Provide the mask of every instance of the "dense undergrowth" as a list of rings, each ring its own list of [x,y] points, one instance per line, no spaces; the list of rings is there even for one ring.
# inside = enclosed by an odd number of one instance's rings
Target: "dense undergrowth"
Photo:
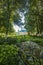
[[[2,44],[4,45],[0,45],[0,65],[10,65],[8,64],[13,65],[17,65],[18,57],[17,59],[18,55],[18,47],[15,45],[6,45]]]
[[[13,37],[6,37],[8,38],[4,37],[0,37],[0,44],[6,43],[11,44],[15,44],[27,41],[31,40],[31,41],[35,42],[41,46],[43,46],[43,37],[31,36],[15,36]]]
[[[30,36],[16,36],[14,37],[10,37],[4,38],[6,37],[0,37],[0,65],[43,65],[43,48],[42,47],[43,47],[43,38],[42,37]],[[40,47],[36,47],[38,46],[36,45],[33,46],[34,42],[31,46],[31,44],[29,45],[28,46],[27,41],[31,41],[35,42],[40,46],[42,46],[41,49]],[[25,42],[26,42],[26,43],[25,44]],[[30,51],[31,51],[31,52],[30,53]],[[41,55],[40,56],[40,54],[41,54]]]
[[[41,50],[42,49],[38,48],[32,50],[31,48],[32,48],[29,44],[29,49],[27,46],[23,46],[21,47],[22,46],[18,47],[17,45],[11,44],[12,45],[6,44],[2,44],[4,45],[0,45],[0,65],[38,65],[36,64],[41,65],[43,65],[43,58],[42,60],[43,54],[41,57],[40,54]],[[34,52],[35,50],[35,56],[34,54],[33,50]],[[21,48],[23,47],[23,49]],[[30,51],[31,51],[31,52],[30,53]]]
[[[31,37],[29,36],[15,36],[13,37],[6,37],[8,38],[4,37],[0,37],[0,44],[6,43],[11,44],[19,43],[27,41],[29,41]]]

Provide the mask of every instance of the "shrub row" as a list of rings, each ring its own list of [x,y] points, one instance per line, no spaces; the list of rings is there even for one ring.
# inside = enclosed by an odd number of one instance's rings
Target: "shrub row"
[[[5,43],[10,44],[16,44],[27,41],[31,40],[31,41],[35,42],[40,45],[43,46],[43,38],[42,37],[30,36],[15,36],[13,37],[6,37],[8,38],[4,37],[0,37],[0,44],[7,44]]]
[[[17,36],[13,37],[9,37],[5,38],[6,37],[0,37],[0,44],[7,43],[12,44],[24,42],[29,40],[30,38],[30,36]]]

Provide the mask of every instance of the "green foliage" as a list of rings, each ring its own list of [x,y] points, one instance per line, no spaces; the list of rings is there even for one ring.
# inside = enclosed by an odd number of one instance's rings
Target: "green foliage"
[[[13,21],[16,22],[18,21],[19,23],[20,21],[19,22],[20,17],[18,13],[18,10],[22,8],[23,10],[26,2],[25,0],[1,0],[0,3],[0,32],[6,32],[7,35],[7,33],[12,31],[12,23]],[[3,27],[4,27],[4,28],[3,29]]]
[[[37,65],[37,64],[40,64],[41,63],[41,65],[43,65],[43,60],[42,57],[43,57],[43,55],[40,56],[41,51],[43,51],[43,49],[42,48],[40,48],[41,45],[43,45],[42,43],[39,42],[39,43],[35,43],[36,41],[33,40],[36,40],[36,39],[39,41],[40,40],[40,41],[43,41],[43,38],[40,37],[40,38],[35,36],[15,36],[15,37],[9,37],[7,39],[3,37],[0,37],[0,65],[3,65],[4,64],[4,65],[9,65],[10,64],[10,65],[25,65],[25,64],[28,65],[29,64],[29,65],[35,65],[35,64]],[[33,43],[32,41],[34,41]],[[42,39],[42,40],[41,39]],[[40,43],[40,44],[39,43]],[[38,45],[37,45],[38,44]],[[30,52],[31,51],[31,52]],[[40,56],[40,57],[39,56]]]
[[[0,45],[0,65],[10,65],[8,64],[13,65],[17,65],[18,63],[18,59],[19,61],[18,56],[18,50],[19,50],[17,46],[15,45],[11,45],[5,44],[7,45],[2,44],[4,45]]]
[[[26,15],[26,27],[29,32],[33,32],[31,31],[38,33],[38,34],[43,32],[43,28],[42,30],[43,26],[43,14],[42,10],[43,12],[42,0],[29,0],[29,7],[28,5],[29,10],[27,14]]]
[[[11,37],[13,36],[9,37],[8,36],[8,35],[5,36],[7,37],[1,37],[0,35],[0,65],[43,65],[43,58],[42,60],[43,55],[40,56],[40,54],[42,54],[41,51],[43,52],[43,51],[42,47],[41,49],[39,47],[43,46],[43,37],[41,38],[42,37],[37,38],[39,37],[27,36],[17,36]],[[26,27],[29,32],[35,32],[36,31],[38,33],[42,33],[43,31],[43,4],[42,0],[0,0],[0,32],[2,32],[6,33],[6,34],[12,31],[13,31],[12,28],[12,21],[17,22],[19,22],[20,18],[18,11],[22,11],[22,12],[26,11],[27,12],[26,17]],[[34,43],[34,42],[38,42],[37,43],[35,46]],[[29,40],[30,42],[28,42]],[[32,40],[33,42],[31,42]]]
[[[6,40],[6,37],[0,37],[0,42],[1,46],[3,44],[8,44],[6,43],[11,44],[17,44],[17,45],[21,43],[21,42],[25,42],[30,40],[37,43],[38,45],[43,46],[43,37],[33,36],[16,36],[12,37],[8,37]]]
[[[43,55],[42,54],[42,58],[41,56],[40,58],[41,50],[40,46],[39,46],[33,42],[29,41],[31,42],[23,42],[20,46],[20,50],[19,55],[22,60],[24,64],[23,63],[23,65],[27,64],[25,65],[43,65],[42,61],[43,61],[43,58],[42,60]],[[43,53],[43,51],[41,52]],[[43,49],[42,48],[42,50],[43,50]],[[31,52],[30,53],[30,51],[31,51]]]
[[[18,43],[16,44],[23,42],[30,40],[31,37],[29,36],[16,36],[12,37],[7,37],[7,40],[6,37],[0,37],[0,44],[6,43],[5,44],[7,43],[10,44],[14,44]]]
[[[32,36],[31,38],[34,43],[35,41],[38,45],[43,46],[43,37]]]

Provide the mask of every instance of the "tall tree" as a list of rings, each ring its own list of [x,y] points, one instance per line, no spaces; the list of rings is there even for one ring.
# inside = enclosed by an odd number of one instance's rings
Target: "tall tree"
[[[1,29],[3,25],[6,30],[6,34],[10,31],[11,27],[11,24],[13,23],[10,23],[17,18],[18,20],[19,15],[17,13],[17,15],[14,14],[18,12],[15,12],[19,9],[20,11],[22,9],[23,10],[25,6],[26,1],[24,0],[1,0],[0,3],[0,16],[1,14],[0,18],[0,22],[1,22],[0,26],[0,30],[3,30]],[[16,18],[15,17],[16,15]]]
[[[36,30],[37,33],[42,33],[43,31],[42,27],[43,25],[43,14],[42,10],[43,12],[43,7],[42,2],[43,4],[42,0],[29,0],[29,10],[27,15],[26,16],[26,23],[27,27],[26,25],[27,30],[31,32]]]

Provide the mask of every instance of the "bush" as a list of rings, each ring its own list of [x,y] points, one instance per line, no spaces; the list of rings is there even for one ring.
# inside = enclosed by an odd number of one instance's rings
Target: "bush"
[[[5,44],[3,43],[7,44],[6,43],[8,44],[12,44],[24,42],[29,40],[30,38],[30,36],[16,36],[12,37],[7,37],[9,38],[2,37],[4,38],[0,37],[0,44]]]
[[[18,50],[19,50],[17,46],[15,45],[0,45],[0,65],[18,65],[18,59],[19,61],[18,56]]]

